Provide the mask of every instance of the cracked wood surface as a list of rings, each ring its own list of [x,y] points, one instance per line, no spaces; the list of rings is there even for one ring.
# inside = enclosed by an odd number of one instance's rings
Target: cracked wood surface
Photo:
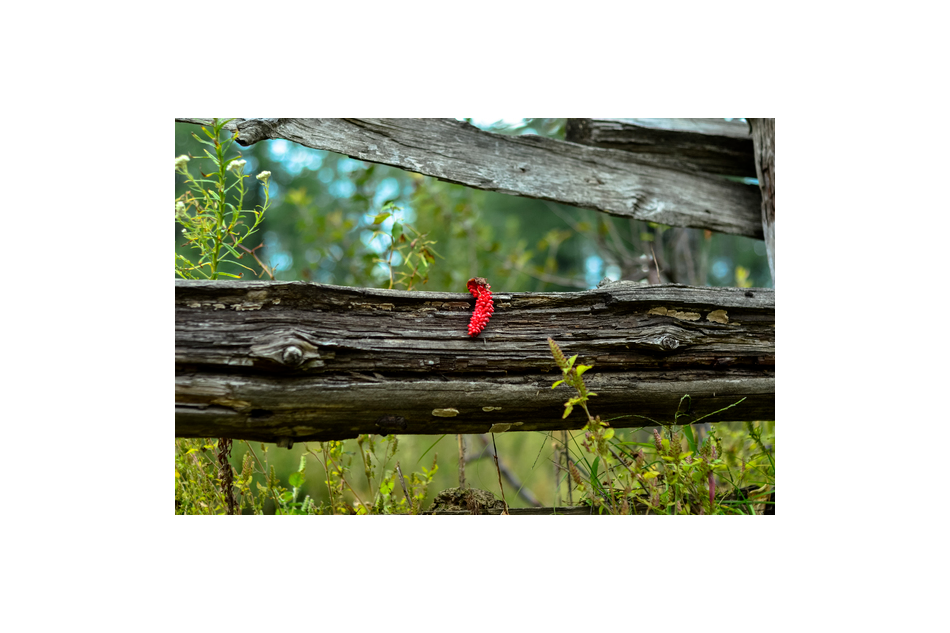
[[[509,136],[487,132],[453,119],[268,119],[238,119],[227,126],[229,130],[238,132],[238,142],[244,146],[270,139],[284,139],[312,148],[332,151],[358,159],[392,166],[479,189],[552,201],[672,226],[701,228],[762,239],[760,215],[761,195],[758,188],[693,171],[676,168],[623,151],[590,146],[531,135]],[[178,118],[178,122],[208,124],[210,120]]]
[[[753,142],[748,123],[738,121],[726,121],[722,119],[587,119],[567,119],[566,139],[572,142],[625,151],[645,162],[683,171],[738,177],[757,178]]]
[[[583,376],[590,390],[598,394],[589,401],[591,412],[622,428],[672,421],[683,395],[689,394],[689,418],[693,420],[746,398],[742,403],[705,421],[774,419],[774,291],[769,289],[697,288],[675,285],[647,286],[621,281],[582,293],[495,293],[496,311],[483,334],[471,339],[466,332],[474,300],[468,293],[414,292],[345,287],[301,282],[228,281],[218,282],[176,280],[176,436],[282,441],[344,439],[362,433],[438,434],[487,432],[493,424],[512,424],[511,431],[577,429],[585,423],[579,408],[563,420],[563,403],[575,394],[568,386],[550,387],[561,375],[549,351],[547,336],[558,342],[567,357],[578,353],[578,362],[594,366]]]

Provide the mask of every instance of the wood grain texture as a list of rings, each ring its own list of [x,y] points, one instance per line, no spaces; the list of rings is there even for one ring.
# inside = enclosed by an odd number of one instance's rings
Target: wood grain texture
[[[405,292],[293,282],[209,282],[176,280],[176,436],[297,441],[354,437],[360,433],[485,433],[495,423],[512,423],[512,431],[578,428],[585,423],[578,410],[563,421],[563,403],[575,394],[566,386],[550,387],[561,375],[551,356],[546,337],[556,339],[566,355],[579,354],[578,362],[595,366],[584,376],[590,390],[598,394],[590,402],[590,409],[618,427],[636,427],[671,420],[684,394],[691,395],[692,420],[746,398],[742,404],[706,421],[774,419],[774,291],[767,289],[701,288],[674,285],[650,286],[620,282],[582,293],[495,293],[496,311],[484,333],[472,339],[466,331],[474,300],[468,293]]]
[[[761,219],[769,264],[774,286],[775,280],[775,118],[770,118],[749,119],[751,125],[755,150],[755,162],[761,193]]]
[[[762,228],[759,220],[760,194],[755,187],[645,161],[627,152],[588,146],[531,135],[508,136],[486,132],[454,119],[239,119],[228,128],[238,133],[238,142],[247,145],[269,139],[285,139],[312,148],[328,150],[366,161],[385,164],[479,189],[558,202],[617,215],[675,226],[703,228],[762,239]],[[204,119],[175,119],[180,122],[207,123]]]

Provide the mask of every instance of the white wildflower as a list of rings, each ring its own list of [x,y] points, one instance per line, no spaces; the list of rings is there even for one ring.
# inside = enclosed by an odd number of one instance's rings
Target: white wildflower
[[[263,171],[255,177],[266,185],[268,181],[271,176],[271,171]]]
[[[228,165],[228,169],[240,173],[243,169],[244,165],[246,164],[246,160],[235,160]]]
[[[182,155],[175,158],[175,170],[183,170],[187,168],[187,164],[190,159],[187,155]]]

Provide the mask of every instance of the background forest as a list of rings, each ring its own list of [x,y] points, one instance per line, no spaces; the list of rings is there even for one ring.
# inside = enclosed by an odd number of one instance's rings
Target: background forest
[[[463,292],[470,277],[487,277],[494,292],[546,291],[553,292],[594,288],[603,278],[703,286],[772,287],[763,241],[695,229],[674,228],[544,201],[477,190],[408,172],[274,139],[246,147],[231,145],[231,155],[241,154],[248,183],[243,207],[249,209],[264,204],[263,187],[252,176],[269,170],[269,205],[259,228],[244,243],[242,262],[264,279],[299,280],[349,286]],[[524,507],[534,499],[546,505],[565,504],[564,473],[555,468],[554,439],[543,433],[508,433],[496,436],[499,458],[524,490],[520,496],[505,483],[509,506]],[[248,453],[279,481],[292,481],[295,500],[309,496],[317,505],[330,502],[325,474],[312,445],[299,444],[288,450],[254,443],[235,442],[231,462],[240,473]],[[438,491],[458,485],[458,449],[455,436],[401,436],[397,455],[407,479],[413,471],[429,481],[426,507]],[[487,131],[504,134],[534,134],[563,139],[566,119],[463,119]],[[467,484],[500,494],[490,447],[477,436],[467,436]],[[718,424],[734,461],[740,463],[751,449],[744,424]],[[175,155],[203,156],[203,147],[192,136],[200,126],[176,122]],[[350,460],[353,471],[363,473],[363,446],[351,439],[339,447],[339,459]],[[343,495],[351,506],[358,495],[370,495],[368,477],[353,477]],[[176,253],[195,261],[195,252],[182,235],[182,226],[176,222]],[[631,441],[651,441],[650,429],[616,431]],[[220,270],[247,279],[256,278],[250,271],[231,265]],[[176,172],[176,197],[187,189],[182,176]],[[275,500],[264,501],[265,512],[275,511]]]

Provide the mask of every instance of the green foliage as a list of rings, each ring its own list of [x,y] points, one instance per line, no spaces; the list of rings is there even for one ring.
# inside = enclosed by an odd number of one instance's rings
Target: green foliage
[[[427,283],[429,267],[438,254],[433,248],[435,241],[426,239],[427,234],[421,234],[410,225],[398,222],[393,222],[388,232],[378,229],[373,231],[372,237],[384,236],[389,238],[390,244],[386,259],[378,257],[372,261],[385,265],[389,273],[389,290],[397,285],[406,290],[413,290],[416,282]],[[400,210],[392,203],[387,203],[381,212],[374,217],[373,225],[379,225],[392,216],[391,210]],[[394,265],[394,256],[398,256],[398,263]],[[412,235],[407,238],[407,232]]]
[[[306,461],[301,459],[297,470],[288,477],[291,489],[282,486],[277,476],[275,467],[269,463],[269,451],[266,444],[260,443],[260,458],[248,442],[242,442],[247,448],[242,460],[240,472],[235,472],[233,483],[238,504],[238,513],[265,514],[265,507],[277,514],[313,514],[321,512],[308,495],[298,500],[302,488],[306,482]],[[218,442],[204,439],[176,438],[175,472],[176,484],[176,514],[226,514],[226,500],[221,489],[218,467],[215,461],[214,453],[218,447]]]
[[[222,271],[229,264],[255,272],[237,261],[244,256],[237,249],[252,253],[242,243],[259,228],[268,204],[268,181],[271,175],[269,171],[262,172],[256,177],[264,185],[265,203],[251,211],[243,208],[246,191],[244,180],[249,177],[243,173],[246,162],[239,155],[228,157],[233,138],[222,139],[223,128],[230,120],[213,119],[212,128],[201,127],[208,140],[193,134],[196,141],[203,145],[204,158],[198,159],[211,163],[209,173],[199,170],[200,177],[193,176],[188,167],[193,157],[183,154],[176,158],[175,169],[183,178],[189,190],[176,198],[176,222],[183,227],[181,231],[192,250],[198,252],[199,258],[195,264],[185,255],[176,252],[176,275],[191,279],[217,279],[221,276],[237,278],[242,275]],[[250,225],[245,224],[245,216],[253,217]],[[234,174],[234,181],[229,185],[229,174]]]
[[[491,277],[494,272],[490,255],[497,247],[492,243],[493,231],[482,221],[486,192],[442,182],[416,174],[409,174],[414,189],[409,203],[415,211],[416,226],[440,244],[449,244],[449,249],[442,248],[444,256],[437,270],[432,271],[434,289],[464,291],[467,279],[477,276]]]
[[[677,425],[680,419],[691,417],[692,398],[687,394],[682,397],[671,423],[660,423],[665,433],[653,428],[653,444],[623,441],[609,423],[591,415],[585,403],[594,394],[588,391],[581,375],[591,366],[575,365],[577,355],[567,359],[555,341],[548,338],[552,354],[565,378],[553,384],[552,389],[565,383],[579,394],[565,403],[565,419],[577,404],[583,408],[588,420],[580,441],[572,435],[575,451],[568,450],[566,472],[583,496],[583,502],[609,514],[732,514],[755,513],[756,495],[767,495],[774,487],[775,466],[771,448],[774,444],[774,425],[763,435],[764,423],[747,423],[747,436],[732,433],[728,441],[714,433],[698,441],[692,425]],[[697,419],[695,423],[739,404],[741,401]],[[758,490],[743,488],[744,483],[754,481]],[[728,485],[718,488],[717,478]]]
[[[271,512],[278,514],[417,514],[423,509],[429,486],[438,471],[437,454],[433,458],[431,467],[404,476],[398,461],[393,468],[388,466],[395,456],[398,444],[397,436],[378,439],[371,435],[361,435],[356,441],[370,495],[366,498],[351,484],[353,453],[345,450],[345,443],[340,441],[321,442],[313,447],[307,444],[296,469],[287,478],[289,488],[282,485],[269,458],[270,452],[266,444],[260,443],[260,457],[250,442],[242,442],[246,447],[239,473],[235,468],[234,485],[240,514],[261,514]],[[218,442],[177,437],[175,458],[176,498],[176,514],[226,514],[226,503],[221,488],[215,454]],[[307,464],[313,460],[324,472],[323,484],[328,492],[330,503],[317,503],[308,495],[300,496],[307,481]],[[377,443],[382,445],[382,463],[377,455]],[[377,476],[377,470],[383,470],[382,476]]]
[[[594,420],[587,408],[586,403],[589,398],[598,394],[588,391],[582,377],[583,373],[592,368],[592,366],[581,365],[573,367],[578,355],[575,355],[568,360],[553,339],[547,338],[548,342],[558,366],[563,372],[564,378],[554,383],[552,389],[564,383],[576,389],[579,395],[570,399],[565,403],[565,412],[562,418],[566,419],[576,405],[581,405],[590,423]]]
[[[321,463],[327,476],[324,482],[329,492],[330,502],[328,507],[319,509],[324,513],[341,514],[417,514],[420,510],[428,492],[428,487],[437,471],[437,455],[434,456],[431,468],[422,467],[422,472],[412,472],[408,478],[404,477],[398,460],[393,468],[387,468],[395,455],[399,441],[394,435],[376,440],[373,435],[359,435],[356,443],[370,496],[363,498],[347,478],[347,473],[351,473],[353,454],[344,451],[344,442],[323,442],[314,450],[306,450]],[[377,440],[386,446],[382,450],[382,463],[377,454]],[[381,477],[377,477],[377,469],[384,471]]]

